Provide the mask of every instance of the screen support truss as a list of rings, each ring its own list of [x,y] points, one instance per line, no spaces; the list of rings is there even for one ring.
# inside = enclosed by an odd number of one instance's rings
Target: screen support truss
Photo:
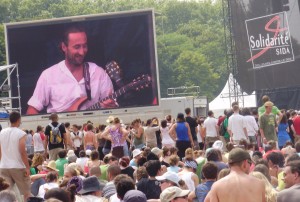
[[[19,77],[18,64],[10,64],[12,65],[0,66],[0,73],[2,77],[2,78],[6,78],[1,82],[0,89],[0,108],[4,109],[7,113],[8,112],[15,110],[19,111],[21,114],[21,103],[20,88]],[[13,97],[12,95],[11,84],[11,78],[15,75],[12,73],[15,73],[16,79],[16,83],[12,84],[17,86],[17,95]],[[17,100],[17,104],[15,108],[12,107],[12,102],[13,100]]]

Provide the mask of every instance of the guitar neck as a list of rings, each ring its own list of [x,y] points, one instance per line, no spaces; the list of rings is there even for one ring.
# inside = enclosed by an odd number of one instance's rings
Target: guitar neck
[[[125,87],[123,87],[119,89],[112,94],[102,99],[93,105],[88,108],[88,110],[91,110],[100,109],[101,107],[100,103],[105,101],[109,99],[116,99],[120,96],[126,93],[126,91]]]

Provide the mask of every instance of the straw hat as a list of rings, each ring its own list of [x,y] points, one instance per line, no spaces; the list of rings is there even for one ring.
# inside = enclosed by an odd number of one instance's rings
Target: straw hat
[[[46,167],[58,172],[60,170],[56,169],[56,164],[54,160],[51,161],[50,160]]]

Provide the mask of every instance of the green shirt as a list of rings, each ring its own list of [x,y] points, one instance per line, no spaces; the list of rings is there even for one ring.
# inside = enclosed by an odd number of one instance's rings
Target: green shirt
[[[56,169],[60,170],[59,171],[58,174],[59,172],[59,177],[63,177],[64,175],[64,165],[68,163],[68,160],[65,158],[61,158],[57,159],[55,163],[56,163]]]
[[[100,180],[107,180],[105,181],[109,180],[107,178],[107,170],[109,165],[107,163],[106,165],[102,165],[100,166],[101,174]]]
[[[272,140],[277,141],[277,136],[275,130],[275,129],[277,125],[275,115],[271,113],[271,114],[268,115],[264,113],[261,117],[260,115],[259,121],[260,129],[262,129],[264,133],[264,135],[267,140],[267,141]]]
[[[259,106],[258,111],[259,117],[263,115],[265,112],[265,106],[264,105],[260,107]],[[272,109],[272,114],[276,115],[275,116],[281,111],[275,106],[273,106]]]

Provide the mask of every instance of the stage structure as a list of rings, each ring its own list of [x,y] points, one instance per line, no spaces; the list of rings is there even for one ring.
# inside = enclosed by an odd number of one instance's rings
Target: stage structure
[[[300,73],[300,29],[299,25],[300,15],[300,5],[298,0],[262,0],[258,1],[240,0],[224,0],[223,5],[224,13],[228,13],[225,19],[225,31],[228,37],[226,37],[229,68],[229,72],[231,72],[243,91],[249,94],[256,90],[258,105],[261,105],[261,96],[268,95],[275,104],[280,108],[291,109],[300,109],[300,80],[298,76]],[[229,85],[235,97],[239,97],[236,88],[236,83]]]
[[[0,86],[0,118],[5,118],[1,112],[6,112],[7,114],[11,111],[16,110],[20,112],[21,112],[21,99],[20,92],[19,75],[18,64],[10,64],[12,65],[0,66],[0,74],[4,74],[6,70],[6,77],[3,81]],[[16,75],[16,79],[13,79],[17,82],[14,84],[17,88],[17,92],[16,96],[12,96],[11,89],[11,77]],[[12,102],[16,103],[14,106],[16,107],[12,107]]]

